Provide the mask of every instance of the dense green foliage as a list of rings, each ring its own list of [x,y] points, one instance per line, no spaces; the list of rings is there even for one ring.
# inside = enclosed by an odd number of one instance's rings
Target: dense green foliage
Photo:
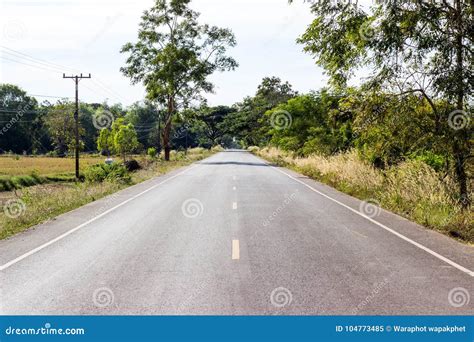
[[[9,191],[23,187],[26,187],[34,185],[41,184],[47,182],[46,178],[33,173],[33,174],[29,175],[19,176],[4,176],[0,177],[0,191]]]
[[[373,99],[369,103],[381,103],[388,96],[388,104],[372,116],[378,127],[370,131],[362,143],[370,150],[383,149],[393,160],[408,149],[414,149],[419,153],[427,152],[422,158],[434,160],[426,156],[433,153],[448,156],[447,163],[454,164],[455,176],[459,186],[459,195],[465,206],[469,204],[470,170],[472,163],[472,126],[474,78],[474,23],[474,3],[468,0],[440,1],[377,1],[370,8],[354,2],[320,0],[310,6],[315,19],[298,41],[304,45],[305,51],[314,56],[317,64],[323,67],[330,77],[330,84],[336,89],[344,89],[356,71],[371,70],[363,87],[365,98]],[[412,114],[422,127],[409,124],[415,131],[410,134],[422,140],[414,142],[417,146],[409,147],[401,135],[396,135],[395,142],[389,135],[401,121],[408,124]],[[447,151],[438,151],[440,144]],[[436,158],[438,166],[442,160]]]
[[[115,163],[109,164],[99,164],[91,166],[85,171],[85,179],[90,182],[101,182],[106,181],[124,183],[128,183],[132,180],[125,167],[125,166]]]

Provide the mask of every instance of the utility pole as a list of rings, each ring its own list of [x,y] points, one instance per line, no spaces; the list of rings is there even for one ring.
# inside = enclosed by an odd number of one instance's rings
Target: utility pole
[[[79,173],[79,146],[80,148],[79,139],[79,104],[78,89],[79,81],[82,79],[91,79],[91,73],[87,76],[83,76],[82,73],[79,75],[71,76],[67,76],[63,73],[63,79],[74,79],[75,83],[75,111],[74,115],[75,125],[75,175],[77,182],[80,176]]]
[[[188,149],[188,127],[186,127],[186,131],[185,146],[185,155],[187,155]]]

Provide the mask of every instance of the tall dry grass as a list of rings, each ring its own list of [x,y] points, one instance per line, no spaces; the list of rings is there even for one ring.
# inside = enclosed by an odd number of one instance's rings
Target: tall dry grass
[[[266,159],[283,166],[291,168],[314,179],[321,181],[362,200],[369,200],[377,202],[384,208],[390,210],[416,222],[450,235],[474,243],[474,236],[473,213],[469,211],[462,211],[460,206],[454,201],[456,187],[454,181],[448,177],[443,180],[431,167],[420,161],[409,160],[387,170],[376,169],[361,159],[356,151],[352,151],[334,156],[324,156],[314,155],[304,158],[298,158],[289,153],[273,147],[261,149],[252,147],[251,151]]]

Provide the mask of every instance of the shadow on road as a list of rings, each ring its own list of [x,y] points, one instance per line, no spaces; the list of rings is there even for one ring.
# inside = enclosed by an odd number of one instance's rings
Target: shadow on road
[[[265,167],[274,166],[276,165],[261,163],[245,162],[227,161],[225,162],[202,162],[199,164],[204,165],[233,165],[250,166],[254,166]]]

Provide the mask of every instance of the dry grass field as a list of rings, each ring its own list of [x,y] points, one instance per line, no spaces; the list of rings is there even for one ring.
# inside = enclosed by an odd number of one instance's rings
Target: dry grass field
[[[42,157],[12,156],[0,156],[0,176],[16,176],[29,175],[34,172],[42,176],[74,173],[75,167],[75,159],[70,157],[66,158],[48,157],[40,156]],[[82,170],[91,165],[99,163],[104,161],[105,157],[93,156],[81,156],[80,162],[80,166]]]

